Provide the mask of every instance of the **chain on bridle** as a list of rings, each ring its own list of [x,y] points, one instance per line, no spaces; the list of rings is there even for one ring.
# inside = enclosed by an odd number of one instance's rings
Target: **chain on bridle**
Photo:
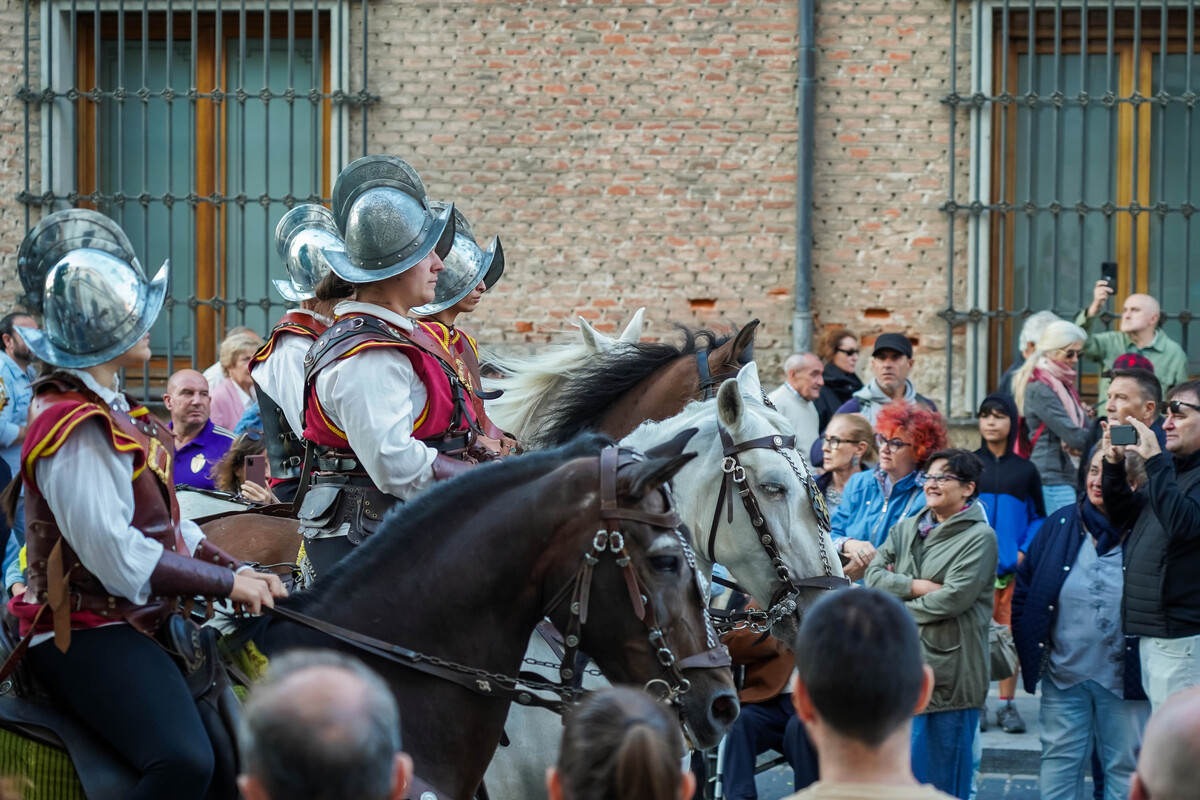
[[[823,496],[803,455],[797,453],[804,468],[803,474],[790,453],[795,451],[795,436],[776,434],[735,444],[728,431],[719,421],[717,427],[723,449],[722,471],[724,475],[707,541],[706,553],[710,563],[716,563],[715,544],[722,511],[727,510],[727,522],[733,523],[733,493],[736,488],[753,526],[759,543],[769,558],[777,576],[783,585],[771,598],[767,609],[738,612],[713,612],[719,617],[718,626],[722,631],[749,627],[754,633],[767,633],[776,622],[798,610],[800,590],[804,588],[831,589],[847,588],[851,583],[847,578],[834,576],[824,539],[830,530],[829,514]],[[739,459],[739,454],[752,449],[771,449],[784,457],[808,492],[819,530],[819,544],[824,575],[796,580],[782,558],[772,533]],[[714,578],[724,585],[747,594],[744,589],[732,582]]]
[[[682,671],[689,668],[713,668],[732,665],[728,650],[719,641],[706,605],[705,594],[694,553],[680,529],[681,521],[669,491],[663,487],[668,503],[668,512],[660,513],[621,507],[617,501],[616,485],[621,449],[614,445],[604,448],[600,458],[601,482],[600,518],[602,524],[573,579],[560,590],[545,608],[547,617],[569,597],[568,620],[563,640],[564,645],[559,674],[564,686],[574,681],[576,674],[576,657],[581,641],[582,628],[587,622],[593,573],[602,558],[611,553],[622,573],[634,612],[647,628],[649,640],[663,669],[663,676],[649,680],[644,689],[673,704],[691,688]],[[683,546],[686,560],[694,576],[698,603],[704,615],[707,649],[679,660],[667,641],[651,599],[638,578],[620,529],[622,520],[639,522],[670,530]]]

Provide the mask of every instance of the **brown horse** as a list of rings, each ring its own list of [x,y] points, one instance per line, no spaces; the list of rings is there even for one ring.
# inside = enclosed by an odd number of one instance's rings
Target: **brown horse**
[[[668,687],[695,747],[713,746],[738,714],[730,671],[721,663],[693,566],[694,556],[675,527],[673,503],[662,487],[692,456],[681,454],[691,431],[637,459],[625,455],[606,472],[601,452],[610,442],[598,435],[583,436],[562,447],[486,465],[440,485],[392,512],[377,532],[312,589],[282,602],[281,607],[458,665],[476,691],[360,650],[289,620],[251,620],[242,630],[267,656],[294,647],[332,646],[362,655],[392,685],[401,705],[404,744],[423,779],[462,800],[472,797],[501,738],[510,699],[481,694],[517,674],[534,625],[546,615],[562,631],[578,630],[579,643],[613,682]],[[622,508],[638,519],[602,523],[602,508]]]
[[[559,360],[552,365],[560,377],[551,383],[531,374],[530,383],[545,384],[552,395],[530,404],[536,418],[524,420],[524,443],[530,450],[559,445],[586,431],[598,431],[619,440],[645,421],[660,421],[679,413],[689,401],[712,398],[722,382],[736,375],[741,367],[752,359],[752,347],[759,321],[755,319],[729,337],[720,337],[711,331],[682,329],[685,339],[682,345],[647,342],[623,342],[565,365]],[[493,383],[498,388],[513,387],[519,390],[524,379],[518,374]],[[518,362],[536,371],[536,359]]]
[[[209,540],[240,560],[267,568],[283,576],[291,575],[302,540],[292,506],[288,504],[279,504],[248,511],[216,514],[194,520]]]

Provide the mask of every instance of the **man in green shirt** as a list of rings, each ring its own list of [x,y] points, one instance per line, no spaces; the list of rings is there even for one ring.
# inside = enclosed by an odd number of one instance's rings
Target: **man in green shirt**
[[[1125,301],[1118,331],[1095,331],[1099,316],[1104,304],[1113,291],[1105,280],[1096,282],[1092,304],[1077,316],[1075,322],[1090,334],[1083,352],[1083,357],[1101,363],[1105,371],[1111,370],[1115,358],[1126,353],[1135,353],[1145,357],[1154,365],[1154,373],[1162,385],[1164,393],[1174,386],[1188,380],[1188,359],[1180,345],[1166,335],[1158,326],[1161,315],[1159,303],[1151,296],[1144,294],[1132,294]],[[1098,408],[1106,403],[1110,378],[1102,377],[1099,384]]]

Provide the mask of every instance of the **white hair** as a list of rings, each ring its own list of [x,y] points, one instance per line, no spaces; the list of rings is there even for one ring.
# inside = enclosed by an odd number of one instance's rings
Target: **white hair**
[[[1051,311],[1045,310],[1035,313],[1025,320],[1019,332],[1019,347],[1022,351],[1030,345],[1036,345],[1045,329],[1052,323],[1061,319]]]

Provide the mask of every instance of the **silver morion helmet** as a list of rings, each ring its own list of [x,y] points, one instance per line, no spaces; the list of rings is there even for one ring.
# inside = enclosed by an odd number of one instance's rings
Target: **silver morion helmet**
[[[152,281],[147,282],[123,232],[111,220],[95,211],[74,209],[48,215],[28,234],[21,247],[18,264],[21,278],[32,304],[43,315],[43,329],[23,329],[22,337],[37,358],[59,367],[86,368],[111,360],[134,346],[150,330],[162,307],[167,289],[168,263],[164,263]]]
[[[494,238],[486,252],[478,246],[469,223],[458,209],[454,207],[453,212],[455,229],[453,245],[448,255],[443,257],[444,269],[439,273],[435,297],[431,303],[411,309],[414,316],[423,316],[437,313],[453,306],[465,297],[483,280],[486,289],[491,289],[504,271],[504,257],[499,238]],[[430,204],[435,213],[440,213],[446,208],[452,208],[451,204],[433,200]]]
[[[322,205],[306,204],[294,207],[285,214],[278,224],[275,232],[277,251],[289,275],[289,280],[273,280],[275,287],[285,300],[296,303],[315,297],[315,287],[331,270],[323,250],[344,250],[344,244],[333,214]]]
[[[332,272],[350,283],[369,283],[401,274],[421,261],[433,250],[444,259],[453,244],[454,230],[452,209],[448,208],[437,214],[432,210],[422,181],[413,168],[401,159],[385,155],[362,157],[346,167],[338,177],[333,193],[333,213],[345,242],[345,251],[332,250],[325,252]]]

